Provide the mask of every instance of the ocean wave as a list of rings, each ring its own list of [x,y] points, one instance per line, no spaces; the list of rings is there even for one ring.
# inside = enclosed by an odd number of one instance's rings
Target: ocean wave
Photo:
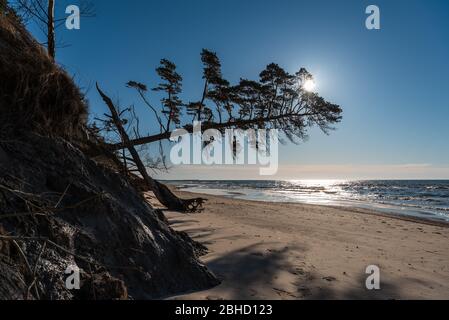
[[[350,181],[331,183],[324,182],[292,181],[196,181],[184,181],[172,182],[182,189],[193,189],[206,193],[212,190],[220,190],[228,196],[252,200],[262,200],[284,202],[298,202],[322,204],[330,204],[369,205],[375,207],[379,205],[388,206],[388,210],[398,210],[401,214],[418,215],[430,214],[438,217],[448,219],[447,212],[449,212],[449,181]]]

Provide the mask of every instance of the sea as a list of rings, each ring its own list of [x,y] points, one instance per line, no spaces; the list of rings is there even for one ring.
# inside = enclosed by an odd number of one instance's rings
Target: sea
[[[185,191],[215,195],[219,195],[232,198],[261,201],[315,204],[373,209],[380,212],[431,220],[449,222],[449,180],[355,180],[351,181],[345,180],[291,180],[287,181],[253,180],[231,180],[227,181],[193,180],[171,181],[165,182]]]

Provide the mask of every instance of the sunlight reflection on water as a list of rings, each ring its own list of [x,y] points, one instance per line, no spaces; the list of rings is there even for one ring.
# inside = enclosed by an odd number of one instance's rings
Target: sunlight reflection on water
[[[334,180],[295,180],[273,181],[240,181],[174,181],[168,182],[188,191],[218,195],[241,199],[276,202],[287,202],[326,205],[345,206],[368,208],[399,214],[430,219],[449,221],[449,181],[386,180],[366,181]]]

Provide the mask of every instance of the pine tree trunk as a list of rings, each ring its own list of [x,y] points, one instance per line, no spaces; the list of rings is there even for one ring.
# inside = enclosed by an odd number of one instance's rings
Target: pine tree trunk
[[[110,110],[111,112],[112,119],[118,131],[123,143],[129,151],[138,170],[148,187],[154,194],[161,204],[168,208],[170,210],[185,212],[193,212],[201,208],[205,200],[202,198],[189,199],[185,200],[178,197],[165,185],[153,179],[149,176],[143,163],[137,151],[131,143],[128,135],[122,125],[117,111],[111,99],[103,93],[97,83],[97,89],[100,95]]]
[[[47,43],[48,55],[52,58],[50,59],[55,60],[55,39],[54,18],[55,0],[48,0],[48,11],[47,32]]]

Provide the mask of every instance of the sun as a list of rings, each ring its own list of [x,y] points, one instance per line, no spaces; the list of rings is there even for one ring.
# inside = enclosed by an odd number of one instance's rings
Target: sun
[[[316,85],[315,82],[311,79],[309,79],[305,81],[303,85],[303,89],[309,92],[311,92],[315,89]]]

